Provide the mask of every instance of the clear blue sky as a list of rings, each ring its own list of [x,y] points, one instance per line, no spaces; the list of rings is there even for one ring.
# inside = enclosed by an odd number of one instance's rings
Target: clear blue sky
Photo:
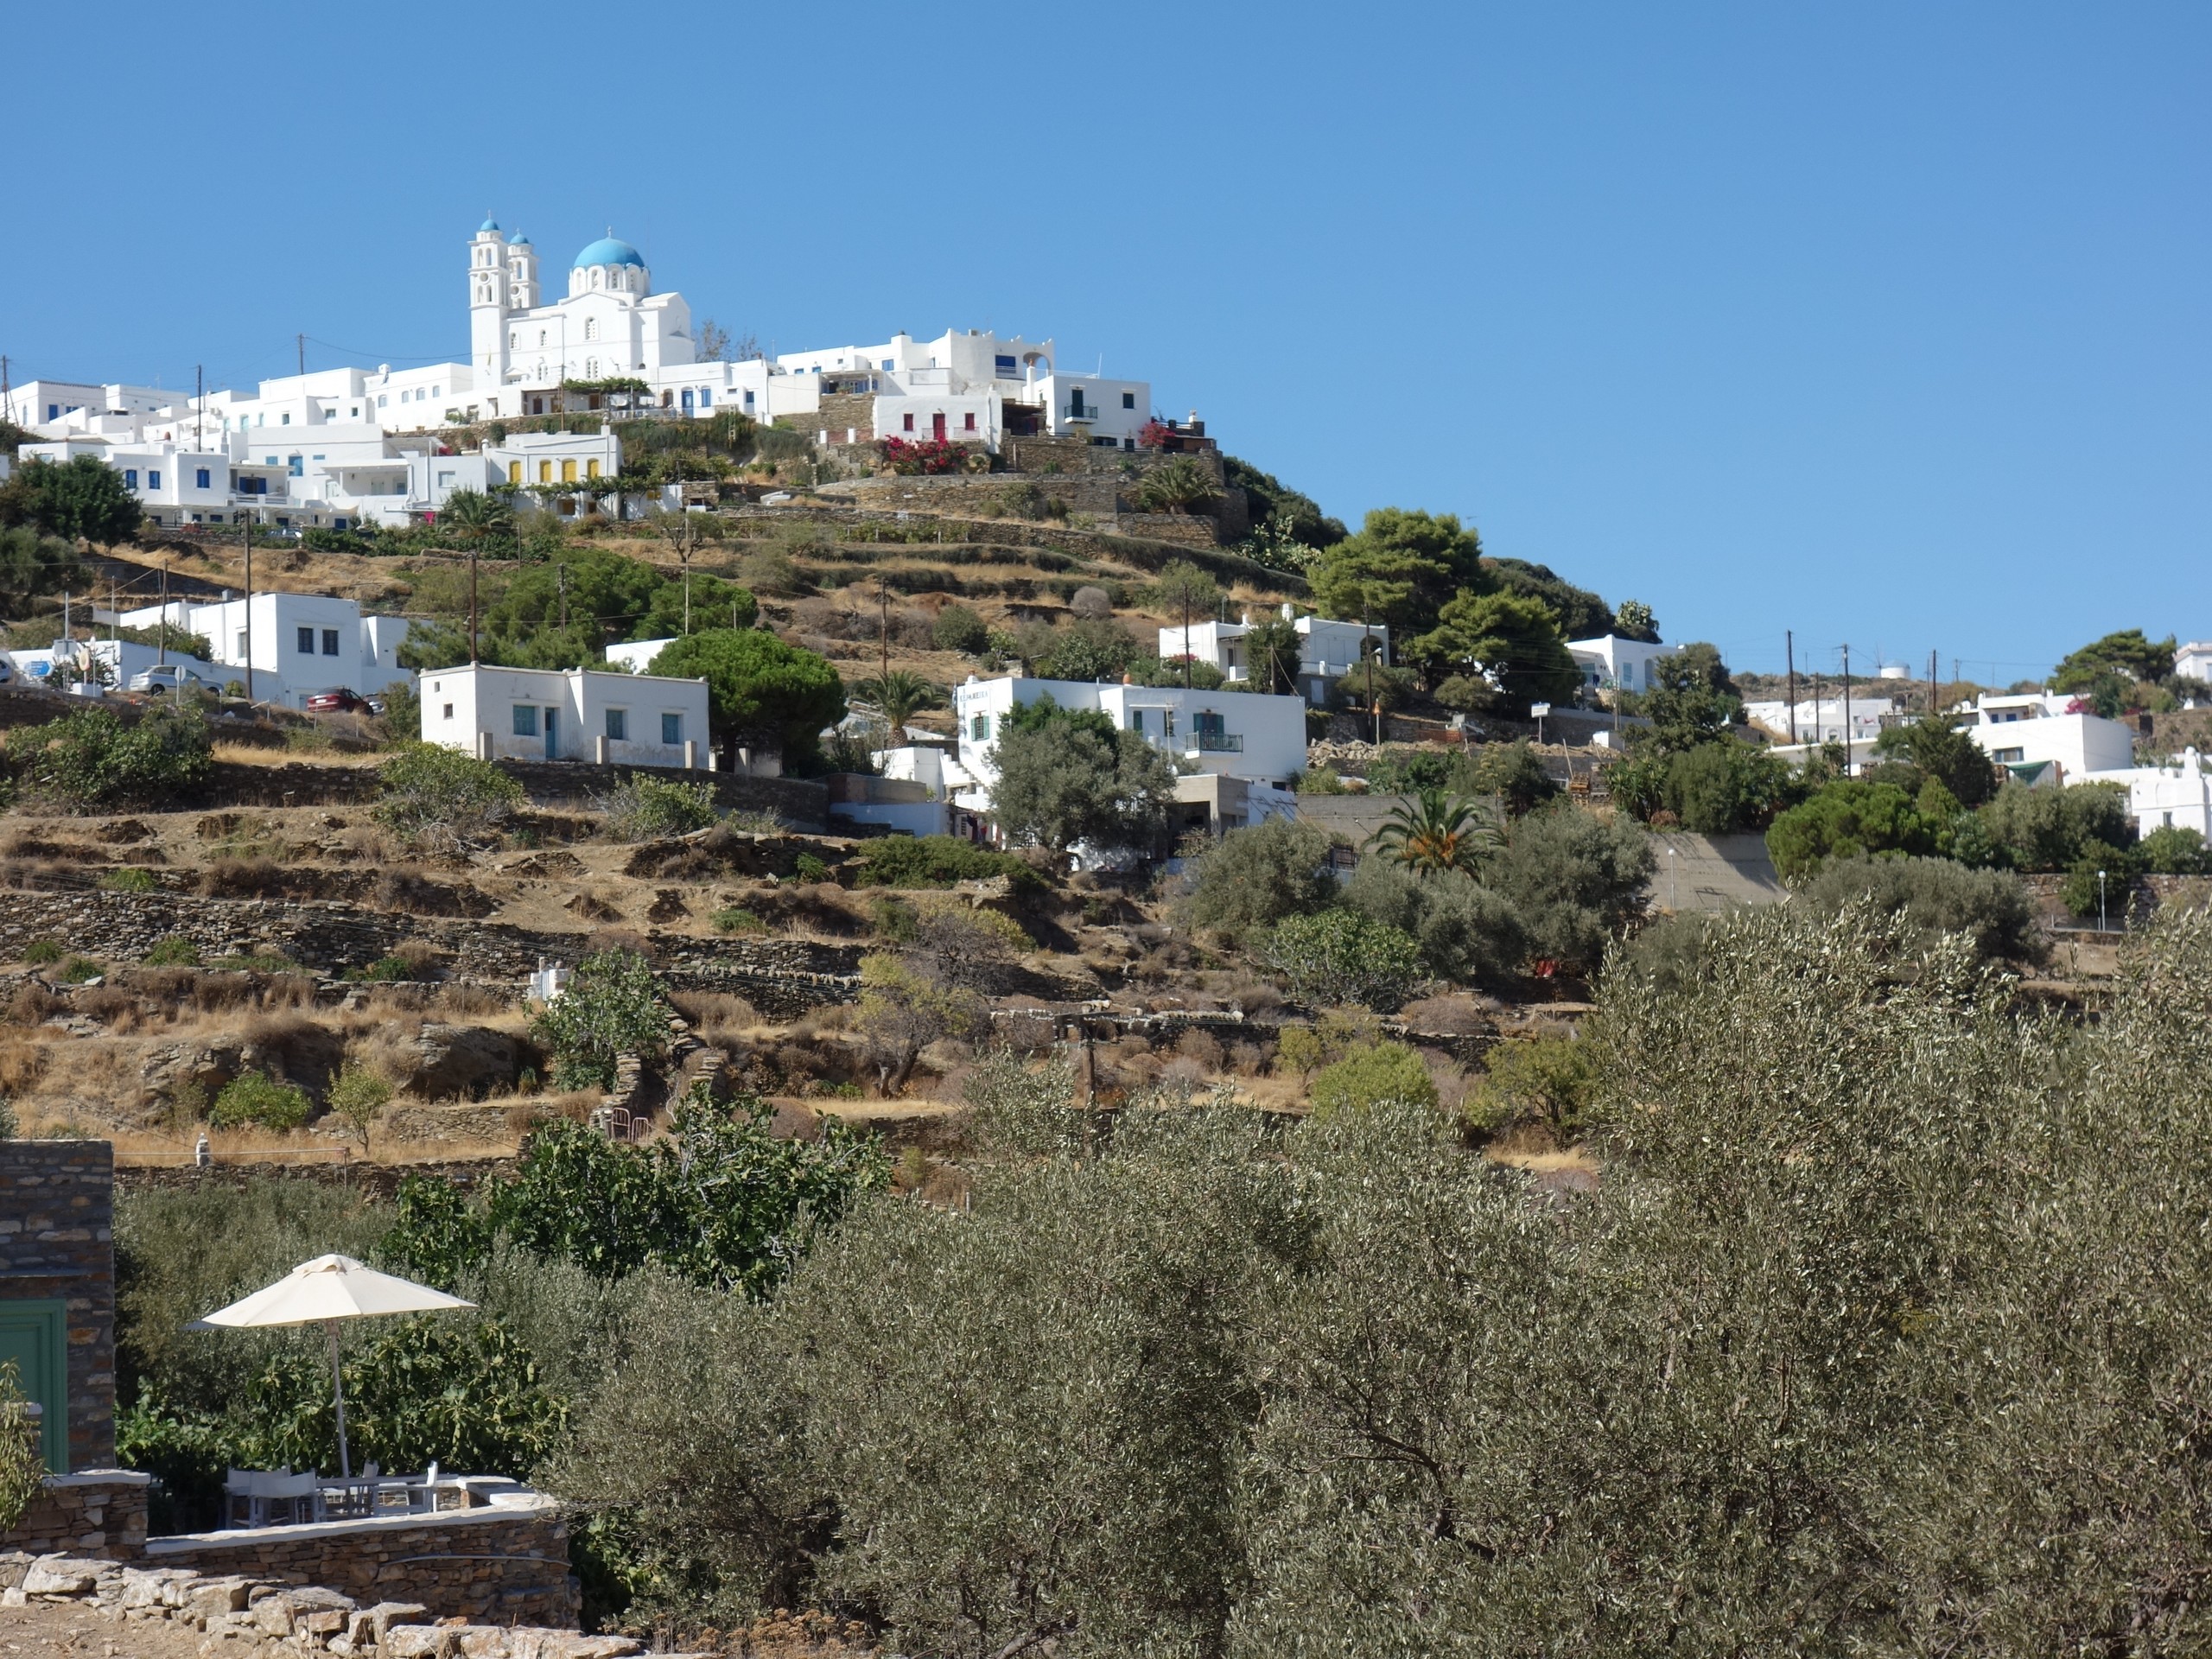
[[[312,366],[465,354],[464,241],[486,210],[533,235],[553,269],[610,224],[696,311],[786,349],[975,325],[1057,337],[1069,363],[1150,379],[1162,411],[1199,410],[1224,443],[1351,521],[1379,504],[1459,512],[1489,549],[1656,608],[1668,637],[1713,639],[1739,667],[1779,668],[1785,627],[1797,630],[1800,665],[1833,669],[1836,645],[2009,681],[2108,628],[2212,636],[2212,8],[2201,3],[1651,4],[1014,8],[682,6],[35,7],[9,22],[11,134],[0,347],[25,376],[238,384],[289,371],[300,331]]]

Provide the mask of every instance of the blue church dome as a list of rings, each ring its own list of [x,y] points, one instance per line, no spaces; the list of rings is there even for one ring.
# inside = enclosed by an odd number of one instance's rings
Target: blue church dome
[[[584,269],[601,266],[622,265],[643,268],[645,262],[636,249],[626,242],[610,236],[595,241],[583,249],[573,261],[573,268]]]
[[[500,228],[494,220],[487,216],[486,219],[480,226],[480,233],[486,232],[496,232]]]

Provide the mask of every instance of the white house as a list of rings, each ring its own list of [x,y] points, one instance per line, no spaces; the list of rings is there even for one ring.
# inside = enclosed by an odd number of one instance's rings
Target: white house
[[[1744,704],[1745,717],[1779,738],[1788,739],[1793,732],[1798,744],[1812,746],[1845,742],[1847,723],[1851,744],[1870,743],[1897,715],[1895,701],[1887,697],[1854,697],[1849,700],[1847,714],[1844,698],[1800,699],[1794,706],[1786,700],[1757,701]]]
[[[1340,681],[1362,665],[1366,652],[1375,652],[1379,666],[1389,664],[1389,641],[1388,626],[1293,614],[1293,607],[1285,604],[1282,615],[1294,622],[1300,639],[1296,677],[1310,702],[1325,705]],[[1158,631],[1158,655],[1164,660],[1179,660],[1187,654],[1196,661],[1211,663],[1232,683],[1247,682],[1253,675],[1244,638],[1254,625],[1249,612],[1236,623],[1208,620],[1161,626]]]
[[[2177,647],[2174,672],[2178,676],[2212,683],[2212,640],[2190,642]]]
[[[2063,694],[2032,693],[1982,696],[1974,707],[1972,722],[1961,727],[2000,765],[2031,767],[2056,763],[2062,782],[2081,782],[2085,774],[2129,769],[2133,760],[2133,739],[2128,727],[2088,712],[2080,700]]]
[[[987,680],[972,677],[953,690],[960,745],[957,764],[969,780],[948,791],[956,804],[978,813],[986,812],[998,775],[993,755],[1012,709],[1049,696],[1062,708],[1101,710],[1122,730],[1136,733],[1175,759],[1192,800],[1215,798],[1208,778],[1235,779],[1246,786],[1235,792],[1240,823],[1294,810],[1292,781],[1306,768],[1305,702],[1294,696],[1003,677]]]
[[[1680,646],[1629,640],[1610,634],[1600,638],[1567,642],[1567,650],[1582,672],[1585,686],[1592,690],[1615,689],[1635,692],[1649,691],[1654,684],[1652,665],[1656,662],[1679,651]]]
[[[674,642],[673,638],[616,643],[605,648],[604,659],[613,670],[633,675],[645,675],[662,650]]]
[[[564,760],[696,769],[712,766],[707,682],[595,670],[538,670],[480,664],[425,671],[420,683],[422,740],[490,759]]]
[[[324,595],[269,592],[208,602],[172,601],[166,608],[171,626],[206,637],[226,678],[245,679],[251,664],[251,693],[257,699],[301,708],[312,692],[344,688],[365,696],[413,679],[412,672],[400,665],[397,654],[410,628],[407,620],[396,616],[363,615],[356,601]],[[128,627],[158,626],[165,607],[158,605],[122,613],[119,620]]]
[[[2191,829],[2212,841],[2212,771],[2200,753],[2191,747],[2173,762],[2088,773],[2075,781],[2123,783],[2129,791],[2129,810],[2140,837],[2164,826]]]

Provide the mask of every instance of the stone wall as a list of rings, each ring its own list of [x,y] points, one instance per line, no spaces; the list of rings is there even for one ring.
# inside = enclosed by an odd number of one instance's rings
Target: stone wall
[[[114,1344],[113,1151],[105,1141],[0,1141],[0,1300],[66,1302],[68,1469],[105,1469],[115,1463],[114,1415],[116,1399]]]
[[[240,1529],[152,1539],[143,1547],[143,1561],[148,1567],[189,1568],[206,1574],[239,1575],[282,1584],[325,1586],[365,1605],[390,1599],[420,1603],[438,1618],[575,1627],[579,1610],[578,1585],[569,1574],[566,1523],[550,1500],[540,1498],[527,1506],[501,1506],[296,1526]]]
[[[143,1548],[147,1539],[149,1476],[131,1471],[99,1470],[46,1478],[42,1491],[14,1527],[0,1530],[0,1552],[22,1551],[35,1554],[70,1552],[134,1558]]]
[[[518,984],[536,969],[541,958],[572,963],[588,935],[540,932],[499,924],[372,912],[327,901],[208,899],[181,894],[98,892],[36,893],[0,888],[0,955],[17,960],[32,940],[54,938],[105,958],[141,959],[157,940],[174,935],[189,938],[207,960],[257,952],[273,952],[321,973],[360,969],[393,954],[404,940],[424,940],[450,955],[446,971],[454,980]],[[858,948],[785,938],[685,940],[668,942],[677,955],[663,966],[664,976],[678,986],[741,989],[766,1011],[784,991],[846,980],[857,974]]]
[[[1116,527],[1129,534],[1196,547],[1211,548],[1218,545],[1224,538],[1215,518],[1203,514],[1124,512],[1117,518]]]
[[[873,394],[822,392],[817,414],[790,416],[792,422],[815,432],[827,432],[829,444],[844,444],[848,429],[854,433],[854,443],[872,442],[875,435],[873,424],[876,398]]]
[[[283,1163],[249,1162],[126,1166],[118,1171],[118,1185],[124,1190],[195,1190],[208,1186],[242,1188],[251,1182],[276,1179],[297,1179],[345,1185],[359,1192],[388,1200],[395,1198],[399,1184],[410,1174],[442,1178],[466,1185],[480,1181],[511,1179],[518,1161],[512,1154],[477,1160],[451,1160],[392,1165],[353,1161]]]
[[[760,778],[717,772],[598,765],[584,762],[500,760],[499,767],[519,782],[531,804],[541,807],[589,806],[634,776],[708,783],[723,810],[769,810],[798,827],[821,829],[827,827],[827,797],[819,783],[792,778]],[[378,798],[379,773],[375,766],[340,766],[300,761],[270,766],[218,761],[205,783],[178,804],[200,806],[260,807],[366,805]]]

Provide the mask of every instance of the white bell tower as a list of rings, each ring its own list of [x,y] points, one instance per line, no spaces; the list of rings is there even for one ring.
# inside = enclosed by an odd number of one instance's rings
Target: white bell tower
[[[512,311],[521,312],[537,308],[540,303],[537,258],[534,248],[527,236],[518,232],[506,249],[509,308]]]
[[[489,387],[504,384],[508,361],[507,319],[509,306],[508,245],[497,224],[488,216],[471,241],[469,276],[472,366]]]

